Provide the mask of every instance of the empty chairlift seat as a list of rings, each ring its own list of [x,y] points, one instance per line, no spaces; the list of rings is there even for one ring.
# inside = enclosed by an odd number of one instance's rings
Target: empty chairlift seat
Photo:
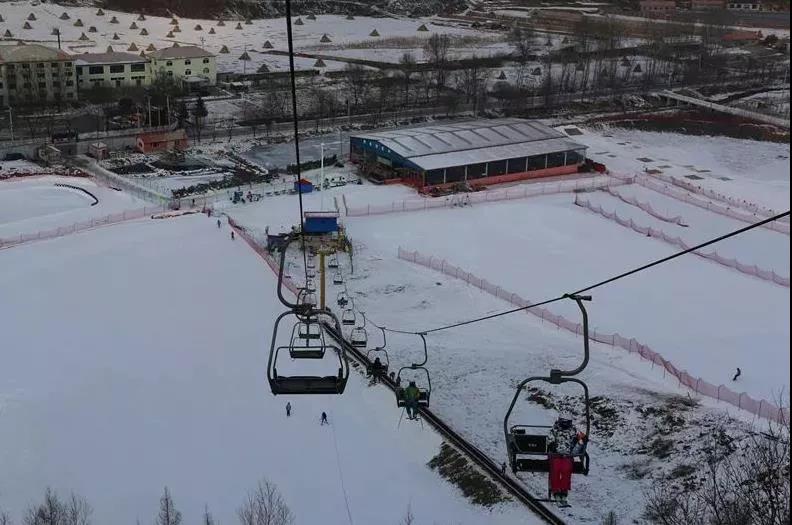
[[[356,327],[351,331],[350,338],[350,344],[357,348],[366,348],[368,340],[366,329],[362,327]]]

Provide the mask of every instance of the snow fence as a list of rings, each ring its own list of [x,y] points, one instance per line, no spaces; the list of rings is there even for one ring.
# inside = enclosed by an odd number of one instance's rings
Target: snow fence
[[[75,233],[92,229],[98,227],[147,217],[153,214],[165,211],[167,208],[160,206],[149,207],[133,210],[129,210],[118,213],[74,223],[70,225],[26,234],[20,234],[14,237],[0,238],[0,249],[7,248],[34,241],[57,238]]]
[[[625,196],[609,187],[605,189],[608,194],[630,205],[635,206],[661,221],[675,224],[679,226],[686,227],[688,226],[682,216],[669,217],[665,216],[654,210],[649,202],[643,202],[632,196]]]
[[[686,371],[680,369],[652,349],[633,338],[627,338],[617,333],[608,334],[590,330],[590,339],[626,350],[637,355],[655,365],[661,366],[663,370],[678,379],[679,383],[693,390],[698,394],[728,403],[757,416],[777,422],[784,422],[789,420],[789,409],[780,407],[766,400],[756,400],[744,392],[737,393],[724,385],[714,385],[699,377],[694,377]],[[398,258],[410,262],[438,271],[446,275],[459,279],[518,307],[529,307],[532,303],[516,294],[502,288],[449,263],[443,259],[423,255],[416,251],[409,251],[398,247]],[[545,308],[537,307],[525,311],[560,328],[579,335],[583,333],[582,324],[574,322],[560,315],[554,314]]]
[[[427,210],[434,209],[458,207],[488,202],[520,199],[535,196],[584,191],[591,191],[626,184],[633,179],[615,179],[606,175],[590,178],[542,183],[534,183],[493,190],[450,195],[443,198],[430,198],[394,201],[389,204],[352,207],[346,205],[346,215],[352,217]]]
[[[280,268],[279,262],[271,255],[267,249],[267,243],[258,232],[247,228],[236,222],[230,217],[228,217],[228,223],[243,240],[259,255],[277,276]],[[299,288],[295,282],[289,277],[284,277],[283,283],[286,288],[296,296],[299,294]]]
[[[673,236],[661,230],[637,224],[633,220],[620,217],[615,211],[609,212],[585,199],[575,196],[575,204],[638,233],[658,239],[682,249],[690,249],[689,245],[678,236]],[[772,270],[761,269],[757,266],[743,263],[736,259],[724,257],[715,251],[705,252],[699,250],[693,252],[694,254],[745,274],[786,287],[790,287],[790,278],[777,274]]]
[[[768,218],[766,215],[733,208],[702,199],[673,187],[671,187],[660,181],[654,180],[647,177],[629,177],[612,174],[614,176],[624,181],[634,182],[646,188],[675,199],[746,223],[754,223]],[[779,221],[775,221],[763,225],[763,227],[786,235],[790,235],[790,223]]]

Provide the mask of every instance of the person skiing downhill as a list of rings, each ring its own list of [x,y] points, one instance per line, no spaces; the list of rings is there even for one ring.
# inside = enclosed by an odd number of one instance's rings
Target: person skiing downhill
[[[218,229],[221,228],[221,222],[219,218],[217,221],[217,225]]]
[[[323,411],[321,415],[320,426],[322,425],[329,424],[326,413],[324,412]]]
[[[290,402],[287,402],[286,407],[286,413],[287,417],[290,417],[291,411],[291,406]]]
[[[235,232],[232,230],[230,234],[231,236],[231,240],[234,240],[235,238]]]
[[[418,403],[420,392],[414,381],[411,381],[404,392],[405,400],[405,405],[409,419],[417,419]]]

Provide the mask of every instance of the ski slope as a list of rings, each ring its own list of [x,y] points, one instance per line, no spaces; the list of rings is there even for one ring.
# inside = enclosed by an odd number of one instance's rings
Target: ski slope
[[[43,176],[41,177],[29,177],[0,181],[0,238],[10,238],[55,228],[69,226],[77,222],[96,219],[128,210],[139,209],[151,204],[122,191],[118,191],[96,183],[93,179],[78,177]],[[92,205],[93,199],[81,191],[69,188],[55,186],[56,183],[84,188],[98,199],[98,204]]]
[[[409,504],[421,523],[535,523],[522,507],[507,503],[490,510],[468,504],[457,490],[425,465],[438,452],[441,440],[435,433],[415,425],[398,424],[400,412],[384,389],[373,388],[355,371],[343,396],[272,397],[264,373],[272,321],[283,308],[276,303],[273,272],[240,240],[232,241],[226,226],[218,230],[213,219],[194,215],[174,219],[137,221],[0,251],[0,331],[3,335],[0,363],[0,504],[15,519],[50,486],[63,494],[73,490],[90,500],[96,523],[151,522],[164,484],[170,488],[185,523],[196,523],[206,503],[220,523],[233,523],[246,494],[264,476],[277,484],[300,523],[399,523]],[[330,427],[319,427],[320,412],[329,414]],[[288,420],[283,409],[288,400],[294,408]]]

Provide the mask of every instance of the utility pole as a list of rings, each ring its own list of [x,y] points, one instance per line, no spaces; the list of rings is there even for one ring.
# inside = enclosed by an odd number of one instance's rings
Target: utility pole
[[[9,116],[9,123],[10,129],[11,141],[14,142],[15,138],[14,138],[13,117],[13,108],[9,106],[8,110]]]

